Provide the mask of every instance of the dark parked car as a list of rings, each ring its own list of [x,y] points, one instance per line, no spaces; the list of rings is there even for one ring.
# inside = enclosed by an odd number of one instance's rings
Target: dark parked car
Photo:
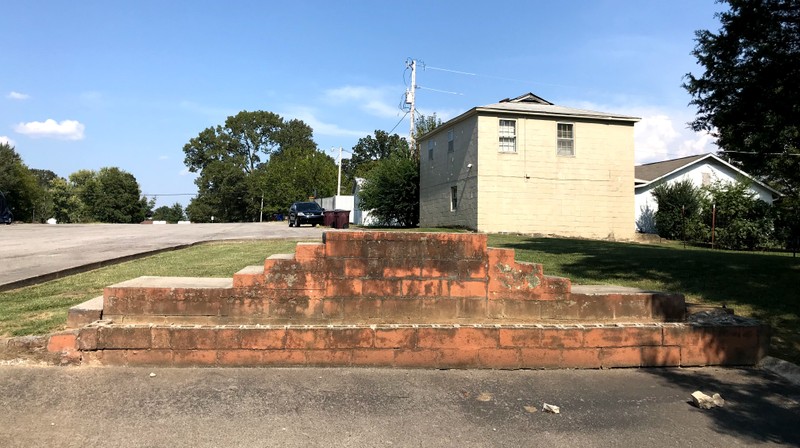
[[[323,223],[323,210],[316,202],[296,202],[291,205],[288,214],[288,223],[290,227],[294,226],[298,227],[302,224],[310,224],[313,226]]]
[[[13,220],[13,216],[4,195],[0,191],[0,224],[11,224]]]

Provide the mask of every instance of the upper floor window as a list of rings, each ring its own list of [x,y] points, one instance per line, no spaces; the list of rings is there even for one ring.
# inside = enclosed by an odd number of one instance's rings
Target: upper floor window
[[[452,129],[448,130],[448,152],[450,153],[454,152],[454,131],[455,130]]]
[[[430,139],[427,141],[428,153],[428,159],[433,161],[434,157],[434,140]]]
[[[562,156],[575,156],[574,137],[574,131],[572,123],[557,123],[557,155]]]
[[[499,152],[516,153],[516,139],[515,120],[509,120],[499,119]]]
[[[450,203],[451,207],[451,211],[453,211],[457,210],[458,200],[458,191],[457,186],[451,186],[450,192],[451,194],[451,199]]]

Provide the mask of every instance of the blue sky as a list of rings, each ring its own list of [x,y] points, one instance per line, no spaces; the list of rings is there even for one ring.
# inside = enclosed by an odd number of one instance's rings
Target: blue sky
[[[194,175],[184,170],[182,146],[205,128],[223,123],[226,117],[242,110],[266,110],[310,124],[319,149],[348,148],[376,129],[391,130],[404,114],[398,107],[406,87],[405,61],[410,57],[419,61],[417,103],[422,113],[436,113],[445,120],[474,107],[531,92],[559,105],[635,115],[643,119],[636,126],[636,160],[640,163],[716,150],[711,137],[688,130],[685,125],[694,115],[689,96],[680,86],[686,72],[702,72],[691,55],[695,29],[719,29],[714,13],[724,7],[712,0],[632,1],[405,1],[276,1],[29,1],[4,2],[0,32],[0,141],[10,141],[30,168],[49,169],[64,177],[77,170],[116,166],[135,175],[145,194],[158,195],[158,204],[188,203],[190,196],[176,196],[195,192]],[[394,132],[408,134],[407,119]]]

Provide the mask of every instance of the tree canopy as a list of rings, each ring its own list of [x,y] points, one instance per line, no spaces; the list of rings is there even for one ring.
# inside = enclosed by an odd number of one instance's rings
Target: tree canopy
[[[342,170],[343,176],[352,181],[357,177],[365,177],[366,173],[380,160],[387,159],[393,154],[397,152],[407,152],[409,148],[407,140],[397,134],[390,134],[381,130],[376,130],[373,136],[369,135],[360,139],[352,149],[352,157],[342,161]]]
[[[390,156],[379,161],[366,175],[366,181],[361,192],[361,210],[367,210],[384,225],[399,225],[405,227],[413,227],[419,223],[419,161],[407,145],[405,149],[394,152]]]
[[[244,111],[227,118],[224,125],[206,129],[184,146],[185,162],[190,171],[200,173],[195,182],[198,187],[198,195],[185,209],[191,220],[201,222],[219,221],[227,222],[259,220],[262,209],[269,214],[285,211],[292,202],[313,195],[332,195],[336,181],[336,168],[333,159],[318,151],[312,136],[314,130],[301,120],[285,120],[275,113],[263,111]]]
[[[33,220],[37,218],[37,206],[41,201],[45,191],[40,187],[37,177],[24,163],[14,147],[6,143],[0,143],[0,190],[4,195],[15,220],[22,221]]]
[[[692,129],[709,131],[718,138],[718,144],[726,156],[748,171],[761,177],[788,195],[796,197],[800,194],[800,120],[800,33],[800,0],[720,0],[731,8],[717,15],[722,25],[717,33],[702,29],[696,32],[696,45],[693,54],[706,71],[701,75],[687,74],[684,87],[692,96],[691,104],[698,107],[697,118],[691,123]]]

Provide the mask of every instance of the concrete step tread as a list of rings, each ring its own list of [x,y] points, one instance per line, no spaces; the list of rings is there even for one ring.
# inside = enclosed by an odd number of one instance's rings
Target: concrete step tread
[[[106,321],[95,321],[84,328],[170,328],[203,330],[214,329],[222,330],[231,329],[247,330],[252,329],[301,329],[305,330],[326,329],[342,330],[353,329],[415,329],[419,328],[444,330],[461,328],[488,329],[556,329],[560,330],[581,329],[651,328],[711,327],[718,326],[727,328],[742,327],[761,327],[759,323],[748,323],[716,325],[699,325],[687,322],[637,322],[615,323],[600,322],[574,323],[441,323],[391,323],[371,324],[367,323],[355,324],[224,324],[217,325],[197,324],[183,324],[123,323],[117,323]]]
[[[121,282],[110,286],[110,288],[195,288],[199,289],[210,288],[233,288],[233,278],[227,278],[189,277],[169,277],[143,276],[134,279]]]
[[[74,306],[69,309],[70,312],[76,311],[80,312],[87,311],[103,311],[103,302],[104,298],[102,295],[89,300]]]
[[[263,274],[264,272],[264,266],[262,265],[255,265],[251,266],[247,266],[244,268],[238,271],[235,275],[252,275]]]
[[[607,285],[603,284],[595,285],[577,285],[573,284],[570,291],[574,294],[591,295],[622,294],[665,294],[665,292],[659,291],[649,290],[633,287],[629,287],[614,285]]]

